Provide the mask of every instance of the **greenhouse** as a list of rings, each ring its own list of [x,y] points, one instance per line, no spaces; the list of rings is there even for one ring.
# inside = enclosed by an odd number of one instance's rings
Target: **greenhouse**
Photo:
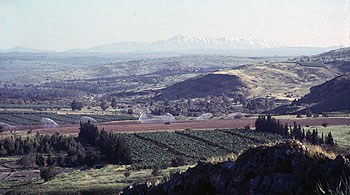
[[[2,130],[11,130],[16,129],[16,127],[2,122],[0,122],[0,126],[4,129]]]
[[[141,116],[139,118],[139,122],[142,123],[167,123],[174,122],[176,120],[174,116],[169,113],[167,113],[161,116],[154,115],[147,113],[145,114],[141,114]]]
[[[243,114],[240,112],[235,112],[237,113],[232,113],[227,116],[227,119],[236,119],[243,118]]]
[[[43,127],[44,128],[58,128],[59,126],[56,122],[49,118],[42,118],[41,120],[41,124]]]
[[[86,123],[89,122],[93,124],[93,123],[97,123],[97,122],[94,118],[86,116],[82,116],[80,119],[81,124],[82,123]]]
[[[196,116],[196,120],[207,120],[213,117],[213,114],[211,113],[207,113],[203,114],[201,116],[197,117]]]

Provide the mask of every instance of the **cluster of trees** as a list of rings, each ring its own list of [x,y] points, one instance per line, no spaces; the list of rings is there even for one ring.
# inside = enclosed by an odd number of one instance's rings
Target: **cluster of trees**
[[[104,130],[99,131],[97,127],[89,122],[87,123],[82,123],[80,127],[80,131],[78,139],[84,146],[89,147],[93,147],[99,150],[101,156],[108,162],[114,164],[131,164],[132,162],[131,151],[125,141],[112,132],[108,132]]]
[[[302,141],[307,141],[313,144],[323,144],[334,145],[334,140],[332,136],[331,132],[324,138],[323,132],[320,138],[317,129],[315,129],[311,131],[309,130],[305,132],[305,130],[301,128],[301,126],[296,124],[296,122],[295,121],[293,127],[288,125],[287,123],[284,125],[279,122],[280,121],[275,119],[269,115],[267,116],[259,116],[255,123],[256,130],[261,132],[265,132],[277,134],[281,135],[287,138],[296,139]]]
[[[24,166],[32,166],[35,164],[40,167],[45,166],[54,166],[52,165],[73,167],[86,165],[89,166],[94,166],[106,163],[119,164],[132,164],[131,152],[126,143],[115,134],[104,131],[99,131],[96,126],[89,123],[82,123],[80,129],[79,137],[65,136],[56,133],[52,135],[42,135],[38,133],[33,137],[22,138],[22,137],[14,135],[6,138],[0,141],[0,156],[26,155],[18,162]]]
[[[153,101],[146,105],[151,110],[152,114],[157,115],[161,115],[165,113],[169,113],[175,116],[183,115],[190,117],[197,117],[204,113],[211,113],[215,115],[229,114],[236,112],[247,112],[264,111],[269,110],[275,108],[274,99],[261,98],[255,99],[246,99],[245,97],[238,95],[230,97],[224,94],[220,96],[208,96],[204,98],[190,99],[173,100],[157,101]]]
[[[34,137],[30,137],[22,138],[21,136],[13,135],[4,139],[0,140],[0,156],[24,155],[31,153],[48,153],[52,151],[56,152],[73,150],[77,148],[81,147],[81,144],[75,140],[72,136],[64,136],[57,133],[50,135],[42,135],[38,132]]]
[[[77,97],[81,97],[85,94],[82,92],[77,91],[73,90],[53,89],[45,89],[33,87],[30,87],[26,88],[0,88],[0,95],[2,99],[19,99],[23,100],[40,101],[50,101],[64,98],[69,99],[75,98]]]
[[[79,100],[74,99],[71,104],[71,107],[73,111],[80,110],[84,107],[83,106],[82,102],[78,101]]]

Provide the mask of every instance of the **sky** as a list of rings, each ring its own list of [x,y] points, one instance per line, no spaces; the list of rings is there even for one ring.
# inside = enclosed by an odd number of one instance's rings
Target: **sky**
[[[178,34],[198,37],[229,38],[237,38],[248,37],[279,42],[288,46],[306,46],[323,47],[344,45],[350,47],[350,0],[0,0],[0,49],[9,49],[17,46],[48,50],[56,50],[60,51],[77,48],[87,48],[109,43],[130,41],[147,42],[168,39]]]

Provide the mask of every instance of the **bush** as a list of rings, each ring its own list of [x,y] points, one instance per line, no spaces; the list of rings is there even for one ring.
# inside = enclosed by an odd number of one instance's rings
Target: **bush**
[[[186,159],[185,157],[181,155],[182,156],[177,156],[176,158],[172,160],[171,165],[173,167],[183,166],[186,165]]]
[[[153,170],[151,174],[155,176],[157,176],[161,175],[162,171],[161,171],[160,167],[157,167],[153,168]]]
[[[71,107],[73,111],[80,110],[84,107],[83,106],[82,102],[76,101],[78,100],[73,100],[72,104],[71,102]]]
[[[129,169],[128,171],[127,169],[124,173],[125,178],[126,177],[129,177],[130,175]]]
[[[37,154],[36,157],[36,161],[35,162],[37,166],[41,167],[45,165],[45,161],[44,157],[40,154]]]
[[[42,179],[46,182],[51,180],[58,174],[56,170],[51,166],[49,167],[44,167],[41,169],[40,170],[40,175],[41,179]]]

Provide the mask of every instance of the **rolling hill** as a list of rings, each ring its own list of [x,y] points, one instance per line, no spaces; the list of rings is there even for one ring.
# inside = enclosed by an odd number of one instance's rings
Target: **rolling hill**
[[[310,107],[311,112],[315,113],[319,113],[333,111],[337,111],[350,110],[350,74],[344,74],[346,75],[339,76],[320,85],[312,87],[309,94],[306,95],[299,100],[294,102],[290,105],[282,106],[274,110],[275,112],[282,113],[305,113]]]
[[[189,79],[182,82],[177,83],[169,87],[163,89],[155,98],[157,100],[165,100],[165,99],[169,100],[180,99],[185,98],[185,99],[205,97],[208,96],[216,96],[222,94],[230,96],[238,96],[236,95],[248,96],[249,85],[237,76],[233,75],[217,74],[209,74],[207,75]]]
[[[303,65],[323,66],[328,68],[335,69],[341,74],[348,72],[350,72],[350,47],[345,47],[347,48],[343,48],[334,50],[316,55],[308,56],[303,56],[293,59],[296,61],[300,64]]]

